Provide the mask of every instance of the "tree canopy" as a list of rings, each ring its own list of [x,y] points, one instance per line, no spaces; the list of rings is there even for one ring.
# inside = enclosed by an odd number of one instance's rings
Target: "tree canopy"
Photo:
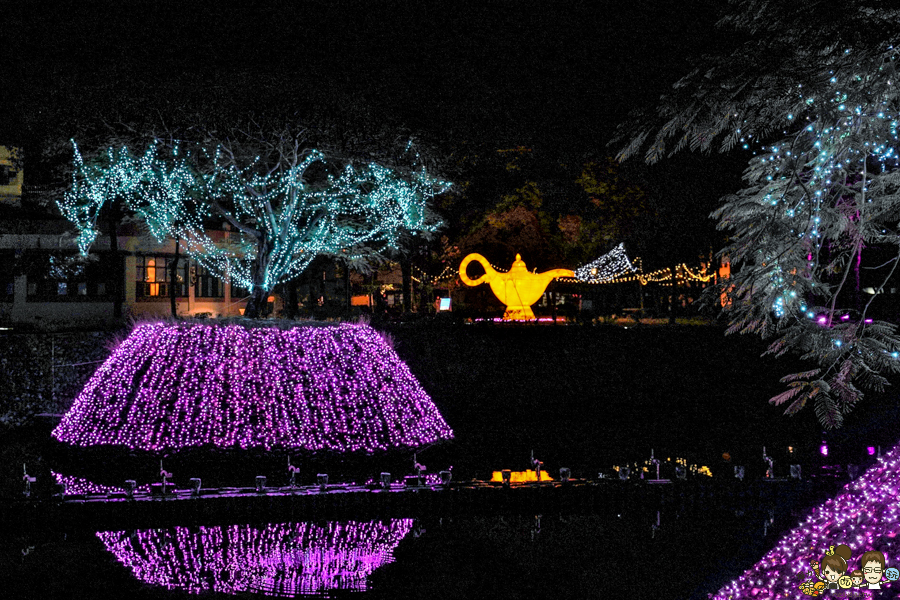
[[[780,355],[793,350],[816,363],[815,368],[783,378],[789,389],[770,400],[777,404],[786,403],[791,415],[813,400],[818,418],[828,428],[840,426],[844,416],[863,396],[862,389],[883,390],[889,374],[900,372],[900,337],[881,298],[900,261],[900,169],[898,165],[900,110],[897,76],[900,11],[889,2],[858,0],[842,3],[839,16],[822,6],[762,0],[731,0],[730,11],[718,24],[730,44],[726,51],[697,60],[694,69],[660,99],[656,116],[644,111],[620,128],[620,161],[642,152],[650,164],[683,149],[728,151],[740,146],[750,156],[742,190],[725,198],[713,215],[731,235],[721,254],[729,257],[737,272],[728,283],[730,332],[751,332],[774,338],[768,351]],[[864,298],[865,281],[873,293]]]
[[[305,147],[303,131],[284,129],[221,139],[213,146],[176,142],[170,147],[153,141],[140,156],[127,147],[111,148],[88,161],[75,148],[75,166],[72,185],[59,206],[64,215],[79,228],[79,246],[84,254],[97,235],[96,221],[100,208],[118,197],[145,222],[160,243],[168,238],[181,239],[187,253],[212,272],[252,291],[245,315],[255,316],[266,295],[278,283],[298,276],[318,254],[340,256],[349,260],[377,255],[395,246],[403,233],[432,231],[439,225],[426,204],[431,197],[446,190],[449,184],[433,177],[413,160],[407,169],[387,167],[373,162],[362,164],[326,157],[322,152]],[[233,229],[225,235],[211,234],[215,221]]]

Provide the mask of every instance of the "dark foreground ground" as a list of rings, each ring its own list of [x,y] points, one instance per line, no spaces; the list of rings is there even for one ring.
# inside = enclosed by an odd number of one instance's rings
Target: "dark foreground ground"
[[[725,337],[717,327],[447,327],[414,325],[389,328],[396,348],[455,431],[455,441],[422,451],[417,458],[433,472],[453,465],[454,479],[489,478],[491,470],[525,468],[532,449],[554,476],[565,465],[578,477],[593,477],[615,465],[645,460],[653,449],[658,457],[684,458],[691,464],[708,466],[715,477],[731,477],[734,464],[746,465],[749,478],[763,475],[762,446],[776,460],[776,475],[787,475],[789,463],[802,463],[805,476],[823,473],[822,466],[866,462],[868,448],[895,444],[898,414],[895,392],[863,402],[840,433],[822,433],[810,409],[790,419],[765,401],[782,389],[779,377],[805,366],[759,356],[765,346],[754,337]],[[700,508],[662,513],[658,530],[655,514],[556,516],[542,518],[539,531],[532,516],[501,515],[427,520],[422,536],[405,538],[395,552],[396,562],[374,573],[371,597],[582,598],[586,597],[701,598],[736,576],[776,543],[778,533],[798,523],[802,510],[749,506],[735,513]],[[105,551],[93,535],[72,523],[68,531],[38,531],[0,538],[1,584],[27,598],[119,597],[174,598],[188,595],[142,586]],[[46,428],[38,427],[7,434],[0,442],[0,495],[11,498],[20,492],[22,461],[45,483],[50,478]],[[266,457],[247,457],[247,473],[260,469]],[[662,477],[673,477],[671,465],[664,465]],[[818,452],[825,439],[829,456]]]

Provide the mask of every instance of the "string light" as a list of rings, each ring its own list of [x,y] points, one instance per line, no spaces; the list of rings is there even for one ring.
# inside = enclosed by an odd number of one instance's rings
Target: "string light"
[[[426,201],[448,189],[450,184],[430,176],[424,168],[416,168],[409,176],[373,163],[360,168],[348,164],[338,176],[328,175],[326,184],[315,186],[307,182],[306,171],[315,164],[327,162],[323,154],[313,149],[300,162],[272,170],[264,168],[259,159],[244,167],[223,163],[223,148],[193,153],[175,146],[170,157],[162,157],[155,142],[138,158],[126,148],[109,148],[105,155],[87,165],[75,142],[73,184],[58,204],[62,214],[78,228],[77,244],[84,255],[98,235],[97,220],[101,206],[117,196],[146,222],[151,233],[160,243],[169,238],[180,238],[187,253],[206,269],[245,288],[270,290],[279,282],[290,280],[303,272],[318,254],[340,255],[351,260],[377,253],[384,247],[397,248],[403,232],[434,231],[441,224],[430,217]],[[226,242],[213,240],[205,227],[213,217],[240,224]],[[208,172],[200,173],[195,164],[212,164]]]
[[[51,473],[56,480],[57,484],[63,486],[65,495],[102,494],[109,494],[126,493],[125,487],[104,485],[79,477],[61,474],[51,470]],[[151,489],[150,483],[134,487],[134,491],[144,492],[149,493]]]
[[[898,127],[900,116],[895,87],[897,51],[891,46],[876,54],[854,56],[848,49],[845,66],[825,83],[815,98],[798,86],[796,105],[785,113],[790,121],[804,120],[803,125],[788,133],[780,142],[757,147],[745,177],[752,185],[716,213],[722,224],[739,230],[729,254],[746,263],[753,290],[763,289],[776,318],[802,319],[807,311],[797,308],[800,299],[828,293],[830,287],[822,282],[841,259],[861,261],[862,237],[866,246],[896,242],[896,234],[885,225],[894,225],[888,205],[881,205],[896,193],[896,170],[900,167]],[[826,265],[819,261],[824,243],[829,252]],[[799,242],[784,241],[792,237]]]
[[[373,571],[394,560],[393,553],[398,544],[414,527],[411,518],[366,522],[284,523],[261,526],[243,525],[183,527],[144,530],[99,532],[95,534],[108,550],[143,583],[194,593],[219,593],[232,594],[259,593],[275,596],[292,597],[296,595],[327,592],[331,590],[365,591],[368,577]]]
[[[593,281],[576,278],[559,278],[560,281],[573,283],[608,284],[638,282],[642,285],[646,285],[650,283],[659,283],[663,285],[672,285],[672,269],[668,267],[647,273],[642,272],[641,260],[638,256],[633,263],[632,267],[634,274]],[[693,281],[707,283],[716,276],[715,272],[710,273],[705,265],[701,266],[695,274],[684,262],[676,266],[676,284],[680,285],[686,282]]]
[[[624,244],[621,243],[611,251],[583,266],[575,269],[575,278],[581,282],[594,283],[606,282],[614,279],[625,272],[634,272],[635,270],[628,258],[624,248]]]
[[[294,328],[287,330],[265,327],[220,326],[185,323],[139,324],[92,376],[52,434],[57,440],[77,446],[114,445],[155,452],[207,445],[220,447],[304,449],[310,451],[371,452],[393,448],[413,448],[450,438],[454,434],[404,363],[374,330],[363,325]]]

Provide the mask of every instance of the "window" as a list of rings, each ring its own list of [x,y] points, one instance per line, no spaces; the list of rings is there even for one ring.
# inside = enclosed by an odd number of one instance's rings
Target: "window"
[[[0,165],[0,185],[6,186],[15,184],[18,173],[12,166],[8,165]]]
[[[194,268],[192,272],[196,277],[195,282],[195,298],[224,298],[224,284],[221,279],[212,273],[206,268],[198,264]]]
[[[137,256],[136,261],[136,298],[169,298],[171,279],[171,268],[175,257],[157,256]],[[175,289],[176,297],[187,297],[187,288],[189,260],[185,258],[180,258],[176,274]]]
[[[107,291],[113,289],[112,279],[119,270],[115,268],[115,264],[110,253],[100,253],[92,254],[86,259],[82,259],[74,253],[31,250],[25,252],[19,264],[26,277],[26,292],[28,301],[38,302],[68,300],[95,301],[110,301]]]

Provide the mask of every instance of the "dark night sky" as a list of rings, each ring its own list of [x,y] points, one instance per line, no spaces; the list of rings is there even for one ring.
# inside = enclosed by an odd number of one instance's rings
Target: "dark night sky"
[[[637,103],[652,101],[677,76],[690,68],[684,57],[710,46],[712,14],[703,9],[704,2],[608,1],[586,2],[358,2],[262,3],[266,8],[226,3],[142,3],[146,8],[122,7],[133,3],[57,2],[49,12],[21,7],[21,28],[14,52],[22,52],[24,105],[34,95],[60,88],[61,79],[78,81],[67,91],[69,97],[90,94],[99,85],[103,96],[135,88],[151,96],[162,81],[198,88],[210,84],[253,87],[256,79],[279,80],[300,95],[314,87],[321,103],[355,95],[413,130],[426,129],[464,137],[480,136],[504,144],[596,151],[604,145],[617,122]],[[258,96],[247,104],[267,101]],[[97,98],[98,106],[109,100]]]
[[[360,105],[378,122],[437,141],[448,152],[463,142],[495,148],[531,147],[549,161],[574,161],[615,152],[606,145],[617,124],[636,106],[653,102],[670,84],[690,69],[689,56],[716,49],[713,7],[719,0],[696,0],[688,3],[653,0],[594,0],[579,2],[268,2],[258,6],[198,2],[142,3],[139,10],[130,3],[59,2],[42,11],[22,2],[10,18],[12,62],[14,118],[6,120],[0,138],[22,136],[22,123],[41,122],[64,140],[74,134],[55,111],[106,114],[118,109],[123,97],[137,97],[139,110],[221,100],[249,110],[273,104],[344,111]],[[628,166],[657,193],[691,206],[703,219],[722,194],[737,189],[741,163],[731,159],[724,170],[718,157],[688,155],[649,170],[634,160]]]

